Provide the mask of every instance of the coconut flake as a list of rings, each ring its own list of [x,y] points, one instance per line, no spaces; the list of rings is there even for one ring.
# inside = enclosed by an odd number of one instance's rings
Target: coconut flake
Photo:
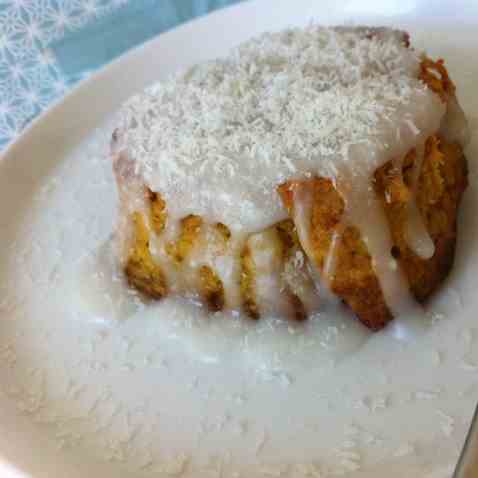
[[[133,162],[138,173],[152,190],[161,192],[168,205],[169,215],[180,217],[193,213],[247,232],[261,229],[285,217],[286,213],[277,195],[276,187],[288,179],[318,175],[334,178],[345,170],[355,178],[363,176],[390,159],[392,154],[401,154],[415,144],[418,134],[425,135],[437,130],[446,107],[418,78],[420,56],[412,49],[404,46],[403,33],[388,29],[370,30],[366,28],[326,28],[310,24],[307,28],[288,29],[277,33],[266,33],[239,46],[226,58],[203,63],[149,88],[126,103],[120,112],[119,150],[124,150]],[[355,155],[358,145],[369,153],[362,158]]]

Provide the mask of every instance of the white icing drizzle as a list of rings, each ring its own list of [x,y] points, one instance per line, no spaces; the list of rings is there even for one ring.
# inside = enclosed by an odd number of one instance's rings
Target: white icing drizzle
[[[325,278],[329,278],[333,276],[335,271],[336,266],[337,254],[337,250],[340,244],[344,227],[340,223],[336,228],[333,234],[329,251],[324,265],[323,274]]]
[[[427,230],[426,226],[418,207],[416,198],[420,175],[424,158],[425,148],[422,143],[415,148],[416,153],[413,168],[413,174],[411,188],[410,186],[411,197],[407,205],[407,218],[405,226],[405,237],[409,246],[413,252],[423,259],[429,259],[435,254],[435,245]]]
[[[310,236],[311,232],[312,196],[312,191],[309,183],[299,183],[293,186],[294,204],[292,213],[300,243],[306,254],[311,260],[311,266],[310,271],[313,278],[317,285],[318,292],[321,298],[327,301],[335,301],[336,299],[330,288],[330,276],[326,274],[320,273],[314,260],[314,250],[312,245]]]
[[[282,260],[281,253],[278,249],[278,245],[273,233],[269,231],[253,235],[248,242],[249,247],[255,266],[255,285],[256,299],[263,313],[281,313],[288,312],[289,307],[287,298],[281,276]]]
[[[373,190],[369,189],[359,193],[345,193],[347,208],[346,212],[348,221],[354,225],[361,231],[363,239],[367,246],[369,254],[372,258],[372,266],[378,278],[386,304],[394,316],[399,317],[404,315],[417,308],[409,292],[408,284],[400,268],[395,269],[390,267],[391,249],[393,244],[384,210]]]
[[[314,251],[311,243],[310,234],[310,228],[312,208],[312,201],[313,201],[311,189],[307,183],[299,183],[293,185],[293,209],[292,213],[294,222],[301,245],[308,257],[314,257]]]
[[[443,118],[440,130],[440,132],[447,141],[452,143],[456,142],[464,148],[467,146],[470,140],[470,131],[463,110],[457,100],[456,96],[452,94],[447,103],[447,111]]]

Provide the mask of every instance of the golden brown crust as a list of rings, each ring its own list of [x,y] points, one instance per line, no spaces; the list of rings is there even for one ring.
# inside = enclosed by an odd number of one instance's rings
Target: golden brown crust
[[[225,295],[222,281],[212,268],[206,265],[200,267],[198,272],[200,284],[199,289],[201,295],[211,311],[215,312],[223,309],[225,304]]]
[[[133,214],[131,219],[134,226],[134,236],[125,267],[125,274],[128,280],[129,284],[148,296],[154,299],[160,299],[167,294],[167,286],[165,277],[160,267],[154,262],[149,249],[149,234],[142,215],[137,212]]]
[[[396,171],[394,163],[390,161],[375,172],[374,185],[386,213],[394,245],[391,251],[391,257],[395,257],[407,276],[411,292],[421,302],[427,299],[445,279],[453,263],[456,235],[456,220],[460,201],[467,184],[466,161],[460,146],[448,143],[435,136],[428,138],[416,198],[418,207],[430,235],[435,245],[435,254],[429,259],[422,259],[409,248],[405,238],[405,226],[407,219],[407,203],[413,199],[410,188],[415,152],[411,151],[404,160],[402,174]],[[386,305],[379,282],[373,270],[371,258],[358,230],[352,226],[347,226],[340,233],[340,238],[337,246],[334,273],[329,279],[329,285],[332,291],[346,302],[361,321],[373,330],[378,330],[393,318]],[[334,234],[339,230],[344,209],[344,202],[331,181],[324,178],[314,178],[308,182],[313,194],[310,227],[310,236],[313,258],[318,268],[323,272]],[[294,188],[304,186],[296,182],[289,182],[279,187],[279,192],[286,207],[291,211],[294,206]]]
[[[203,221],[201,217],[197,215],[189,215],[181,219],[179,238],[175,241],[169,242],[166,246],[166,251],[178,265],[188,256],[197,240],[199,236],[199,232],[201,228]]]
[[[255,264],[249,247],[246,245],[241,252],[240,259],[241,266],[240,287],[243,308],[245,313],[251,318],[256,320],[260,318],[260,313],[256,298],[255,271]]]
[[[394,194],[395,200],[386,202],[386,195],[392,190],[408,190],[407,183],[410,183],[411,167],[415,158],[414,151],[409,154],[403,172],[403,181],[393,170],[393,166],[388,164],[379,169],[375,175],[375,184],[377,192],[380,197],[387,216],[395,247],[393,252],[408,278],[410,289],[418,301],[423,302],[433,293],[448,274],[453,262],[456,238],[456,222],[460,201],[467,184],[467,166],[461,147],[456,144],[450,144],[436,136],[428,138],[425,148],[425,157],[417,191],[417,205],[435,246],[435,253],[432,258],[425,260],[413,253],[405,241],[404,228],[406,217],[407,193]]]
[[[152,191],[148,187],[147,192],[150,208],[150,219],[151,225],[154,231],[158,235],[162,233],[166,226],[167,219],[166,204],[160,194]]]
[[[288,300],[291,306],[292,310],[292,314],[291,318],[297,321],[302,321],[307,320],[308,314],[302,301],[298,295],[288,290],[287,292]]]
[[[335,294],[348,304],[360,320],[373,330],[378,330],[391,320],[392,316],[385,303],[378,280],[373,270],[370,256],[357,228],[350,226],[343,227],[341,221],[345,207],[343,200],[330,179],[322,178],[315,178],[308,181],[306,186],[303,182],[287,183],[278,188],[286,207],[292,212],[294,205],[294,196],[290,192],[299,187],[309,187],[312,195],[312,207],[310,221],[310,242],[314,261],[317,267],[323,272],[331,247],[334,234],[338,233],[338,242],[335,251],[335,265],[332,275],[326,279],[331,290]]]
[[[461,197],[467,185],[466,161],[460,146],[448,143],[437,136],[431,136],[426,143],[422,169],[415,198],[411,192],[413,166],[416,159],[415,151],[411,150],[404,159],[401,173],[392,160],[377,170],[373,179],[374,188],[382,203],[389,225],[393,242],[391,253],[405,273],[411,291],[418,301],[423,302],[436,290],[446,277],[453,263],[456,235],[456,220]],[[306,181],[288,182],[277,188],[286,207],[292,211],[294,204],[294,188],[307,186],[311,192],[310,240],[313,260],[319,269],[323,271],[329,254],[334,234],[338,233],[333,274],[327,279],[331,290],[349,306],[363,323],[373,330],[378,330],[393,318],[387,307],[366,246],[357,228],[341,224],[345,206],[344,201],[330,180],[325,178],[316,178]],[[132,217],[135,233],[125,270],[129,283],[148,296],[157,300],[167,294],[166,279],[161,269],[154,261],[149,251],[149,233],[142,215],[136,212]],[[408,203],[414,198],[435,246],[435,253],[431,259],[420,258],[409,248],[405,236]],[[256,297],[255,266],[252,253],[246,244],[240,256],[241,269],[240,286],[244,312],[255,320],[260,317],[260,308]],[[183,218],[178,239],[167,245],[168,252],[178,265],[187,257],[198,238],[204,220],[198,216],[191,215]],[[225,294],[222,282],[213,269],[203,265],[198,271],[198,291],[211,310],[221,310],[225,304]],[[295,250],[302,250],[293,221],[289,219],[272,226],[280,245],[279,249],[284,265]],[[150,225],[157,233],[159,221],[166,217],[165,205],[158,201],[158,196],[150,194]],[[306,318],[307,312],[299,296],[285,286],[284,290],[292,311],[292,316],[299,320]],[[219,238],[227,243],[232,235],[226,225],[218,224],[213,225]]]
[[[284,268],[293,254],[298,250],[302,251],[294,222],[290,219],[286,219],[276,224],[274,227],[277,237],[281,244],[282,264]],[[304,304],[300,297],[294,292],[291,289],[288,285],[284,285],[284,292],[291,307],[292,313],[291,318],[298,321],[306,320],[308,314]]]
[[[420,71],[419,78],[433,91],[439,95],[441,99],[445,102],[455,93],[455,87],[449,76],[446,68],[444,65],[444,60],[440,59],[435,62],[426,56],[420,63]]]
[[[215,224],[215,228],[216,230],[220,235],[223,239],[224,241],[228,241],[231,237],[231,232],[229,228],[225,225],[222,223],[219,222]]]

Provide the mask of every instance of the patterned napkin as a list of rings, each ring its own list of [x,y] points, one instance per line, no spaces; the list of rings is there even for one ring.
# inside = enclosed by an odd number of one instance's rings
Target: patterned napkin
[[[241,0],[0,0],[0,151],[10,141],[16,138],[27,124],[53,101],[59,98],[73,85],[130,48],[139,44],[159,33],[187,20]]]

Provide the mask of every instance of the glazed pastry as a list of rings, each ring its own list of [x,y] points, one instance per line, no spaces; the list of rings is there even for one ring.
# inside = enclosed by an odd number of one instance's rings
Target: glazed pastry
[[[346,27],[325,28],[314,25],[262,35],[239,46],[226,58],[197,65],[129,100],[121,110],[119,125],[112,140],[112,158],[119,191],[118,255],[130,285],[156,301],[170,294],[199,299],[213,311],[235,309],[254,319],[271,314],[303,320],[333,296],[345,302],[360,321],[375,331],[425,301],[443,281],[453,264],[458,207],[468,179],[463,149],[468,137],[466,120],[455,96],[455,89],[442,60],[436,62],[411,48],[407,33],[384,28]]]

